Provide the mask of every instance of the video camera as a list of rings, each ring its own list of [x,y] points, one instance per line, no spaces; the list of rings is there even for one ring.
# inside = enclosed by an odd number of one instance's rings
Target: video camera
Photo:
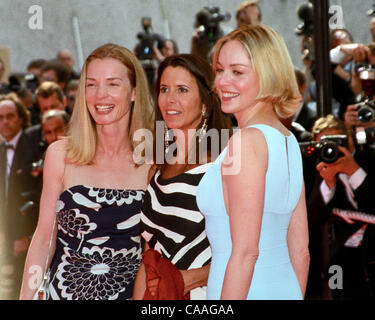
[[[338,158],[342,156],[342,154],[337,147],[341,146],[347,148],[348,148],[348,139],[347,135],[326,135],[321,137],[319,142],[310,141],[312,142],[300,142],[299,145],[301,150],[302,156],[306,158],[306,157],[317,156],[319,162],[322,161],[326,163],[331,163],[335,162]]]
[[[1,87],[1,91],[0,93],[5,94],[12,92],[18,93],[23,89],[27,88],[28,89],[33,93],[34,93],[39,84],[39,82],[37,78],[34,74],[30,73],[31,74],[26,74],[23,78],[19,78],[15,75],[11,75],[8,80],[9,83],[5,85],[3,84]]]
[[[300,5],[297,10],[297,14],[298,18],[302,21],[295,29],[295,33],[299,36],[305,35],[307,36],[311,36],[314,32],[314,12],[313,5],[311,2],[307,2]]]
[[[357,104],[357,116],[358,120],[364,123],[371,122],[375,120],[375,101],[372,99],[375,95],[375,69],[370,65],[365,63],[361,63],[356,65],[355,69],[361,81],[364,98],[361,102]]]
[[[223,32],[220,27],[220,22],[229,21],[231,17],[230,13],[226,12],[223,14],[220,13],[220,7],[205,7],[197,13],[196,16],[195,26],[198,30],[198,36],[201,41],[205,41],[215,43],[219,38],[223,36]]]
[[[1,86],[1,91],[0,93],[5,94],[9,94],[7,93],[13,92],[17,93],[20,89],[21,88],[21,84],[19,80],[16,76],[12,75],[8,78],[9,83]]]
[[[137,37],[140,41],[136,48],[135,53],[139,60],[150,60],[154,59],[154,49],[153,51],[154,46],[158,46],[157,47],[160,51],[164,45],[164,40],[163,36],[155,33],[151,33],[150,30],[152,30],[151,19],[150,17],[141,17],[141,21],[144,32],[138,33]]]
[[[27,88],[33,93],[35,92],[39,85],[39,81],[36,75],[32,73],[29,73],[25,75],[24,78],[26,85]]]
[[[304,36],[303,49],[308,51],[306,57],[309,61],[313,62],[315,59],[315,54],[313,37],[314,31],[314,10],[312,2],[307,2],[300,5],[297,9],[297,16],[302,22],[298,24],[294,31],[298,36]]]

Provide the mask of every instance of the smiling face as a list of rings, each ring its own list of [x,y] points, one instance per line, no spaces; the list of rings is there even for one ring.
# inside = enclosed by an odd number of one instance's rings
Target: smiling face
[[[226,113],[233,113],[237,117],[242,113],[247,111],[250,106],[255,105],[259,90],[259,82],[248,54],[243,45],[237,40],[230,40],[224,44],[220,51],[215,68],[215,87],[222,103],[221,106],[222,111]]]
[[[158,103],[162,116],[168,128],[185,130],[190,129],[196,129],[202,120],[202,109],[205,108],[201,100],[197,83],[195,79],[188,70],[182,67],[174,67],[168,66],[163,72],[161,78],[159,90]]]
[[[111,124],[120,121],[128,121],[131,107],[131,102],[135,100],[135,88],[132,87],[129,80],[127,68],[118,60],[111,58],[106,58],[102,59],[94,59],[88,64],[86,76],[86,103],[90,113],[96,123],[102,125]]]

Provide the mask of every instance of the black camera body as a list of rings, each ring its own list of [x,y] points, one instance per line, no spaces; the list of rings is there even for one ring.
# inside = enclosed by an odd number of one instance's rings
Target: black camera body
[[[151,17],[143,17],[141,20],[144,32],[138,33],[137,37],[140,41],[136,48],[135,53],[139,60],[150,60],[154,59],[154,52],[153,47],[156,46],[160,51],[165,43],[164,37],[156,33],[151,33],[149,29],[152,29],[151,22]]]
[[[43,159],[39,159],[38,161],[32,163],[31,166],[31,170],[35,170],[39,168],[42,169],[44,168],[44,161]]]
[[[372,97],[375,97],[375,68],[371,65],[366,62],[364,63],[360,63],[355,66],[355,70],[359,77],[361,81],[362,89],[364,98],[361,102],[357,104],[357,119],[362,122],[365,123],[371,122],[375,120],[375,102]]]
[[[13,92],[17,93],[21,88],[21,83],[19,79],[16,76],[12,75],[11,75],[8,80],[10,82],[7,84],[2,84],[0,90],[0,94],[7,94],[11,92]]]
[[[27,73],[24,78],[26,85],[27,88],[33,93],[35,92],[39,85],[39,81],[36,75],[32,73]]]
[[[205,7],[197,13],[196,16],[195,28],[198,28],[198,35],[200,40],[211,42],[216,42],[219,38],[223,36],[223,33],[220,27],[220,22],[229,21],[231,17],[230,13],[227,12],[223,14],[220,13],[220,7]]]
[[[326,135],[322,136],[319,142],[300,142],[299,144],[301,151],[303,157],[317,156],[318,162],[322,161],[329,164],[335,162],[338,158],[342,156],[342,154],[338,148],[339,146],[343,147],[348,148],[348,139],[347,135]]]
[[[357,119],[362,122],[365,123],[371,122],[375,120],[375,101],[367,99],[357,104]]]

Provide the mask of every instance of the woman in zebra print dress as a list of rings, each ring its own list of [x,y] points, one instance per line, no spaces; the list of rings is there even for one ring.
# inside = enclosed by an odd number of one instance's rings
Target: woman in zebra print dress
[[[216,94],[211,89],[213,82],[213,73],[208,63],[196,56],[189,54],[183,54],[166,58],[159,66],[156,86],[158,106],[156,110],[156,120],[154,168],[149,175],[151,179],[144,200],[141,216],[141,235],[146,240],[145,251],[149,248],[156,250],[179,269],[184,281],[184,294],[190,292],[190,299],[205,299],[205,286],[207,281],[211,255],[211,251],[205,231],[204,217],[199,211],[196,201],[196,188],[205,172],[227,141],[232,133],[230,117],[223,114],[220,109],[220,102]],[[146,288],[155,293],[158,282],[146,281],[146,272],[143,262],[137,274],[134,290],[133,299],[142,299]],[[164,139],[158,137],[160,125],[164,130]],[[228,130],[221,135],[222,129]],[[163,146],[157,143],[163,140]],[[163,154],[162,159],[157,154]]]

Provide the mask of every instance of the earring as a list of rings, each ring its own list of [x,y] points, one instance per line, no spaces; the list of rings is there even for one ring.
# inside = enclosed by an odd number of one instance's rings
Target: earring
[[[198,139],[199,143],[200,143],[205,135],[206,135],[207,131],[207,118],[204,118],[202,126],[199,130],[198,128]],[[202,113],[203,115],[203,112]]]
[[[168,127],[167,127],[164,122],[164,144],[165,154],[167,154],[169,150],[169,143],[170,139]]]

